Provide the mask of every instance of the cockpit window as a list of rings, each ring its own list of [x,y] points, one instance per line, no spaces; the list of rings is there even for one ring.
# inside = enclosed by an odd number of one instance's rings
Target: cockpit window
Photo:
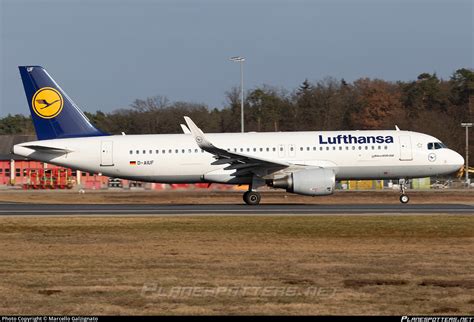
[[[431,142],[433,143],[428,143],[428,150],[433,150],[437,149],[448,148],[443,143],[439,142]]]

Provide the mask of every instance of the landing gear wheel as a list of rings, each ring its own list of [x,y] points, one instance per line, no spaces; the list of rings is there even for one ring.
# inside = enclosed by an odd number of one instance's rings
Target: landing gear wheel
[[[255,191],[248,191],[244,193],[243,198],[243,199],[247,205],[257,205],[260,203],[261,197],[259,193]]]
[[[404,194],[403,194],[401,195],[400,196],[400,202],[404,204],[408,203],[409,202],[409,198],[408,195]]]

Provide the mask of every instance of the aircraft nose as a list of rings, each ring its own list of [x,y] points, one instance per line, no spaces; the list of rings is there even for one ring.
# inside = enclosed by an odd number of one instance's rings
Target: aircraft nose
[[[450,163],[457,167],[457,171],[458,170],[464,165],[464,159],[460,154],[455,151],[451,151]]]

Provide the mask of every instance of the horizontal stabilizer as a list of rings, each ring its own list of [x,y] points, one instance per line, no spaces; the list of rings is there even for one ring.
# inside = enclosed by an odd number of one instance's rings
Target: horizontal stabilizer
[[[61,153],[63,154],[72,152],[72,150],[67,149],[63,148],[51,147],[39,145],[22,145],[23,147],[28,148],[41,152]]]

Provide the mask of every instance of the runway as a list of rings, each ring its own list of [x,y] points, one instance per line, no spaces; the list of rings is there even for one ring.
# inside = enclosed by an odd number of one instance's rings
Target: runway
[[[258,216],[285,215],[350,215],[385,214],[400,214],[404,215],[415,214],[455,214],[474,215],[474,205],[460,204],[372,204],[317,205],[313,204],[264,204],[257,206],[253,206],[230,204],[177,205],[123,204],[35,204],[13,203],[2,203],[0,207],[0,216],[17,215],[31,215],[35,216],[50,215],[66,216],[71,215],[148,215],[167,216],[192,215],[201,216],[210,215],[214,216],[233,215]]]

